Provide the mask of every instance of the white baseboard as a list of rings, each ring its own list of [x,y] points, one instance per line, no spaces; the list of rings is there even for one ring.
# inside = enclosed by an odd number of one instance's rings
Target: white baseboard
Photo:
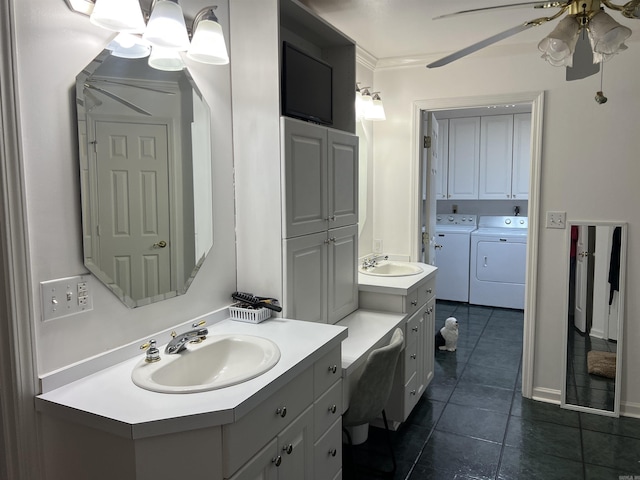
[[[621,402],[620,414],[623,416],[638,418],[640,418],[640,403],[625,402]]]
[[[561,402],[561,391],[556,389],[543,388],[539,387],[534,387],[533,392],[532,399],[539,401],[556,404],[559,405]]]

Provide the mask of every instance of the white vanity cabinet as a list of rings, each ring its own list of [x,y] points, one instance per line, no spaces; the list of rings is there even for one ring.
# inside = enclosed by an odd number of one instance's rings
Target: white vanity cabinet
[[[390,397],[385,409],[387,417],[394,428],[406,420],[434,376],[435,290],[436,273],[431,273],[406,290],[399,289],[395,293],[393,288],[376,291],[363,291],[361,284],[360,299],[361,308],[402,313],[406,315],[403,324],[405,344],[397,365]]]
[[[357,261],[358,235],[357,225],[355,225],[284,240],[284,266],[286,289],[283,302],[288,317],[304,320],[332,324],[358,308]]]
[[[340,476],[342,464],[341,437],[343,390],[341,359],[341,343],[347,336],[346,328],[277,318],[256,325],[225,320],[211,327],[209,335],[233,333],[262,336],[278,343],[281,353],[280,361],[270,370],[252,380],[222,389],[190,394],[162,394],[148,391],[134,385],[130,378],[131,370],[140,361],[138,356],[38,396],[35,403],[42,419],[43,449],[48,480],[70,480],[90,478],[94,480],[153,480],[184,477],[193,480],[261,479],[296,480],[332,479]]]

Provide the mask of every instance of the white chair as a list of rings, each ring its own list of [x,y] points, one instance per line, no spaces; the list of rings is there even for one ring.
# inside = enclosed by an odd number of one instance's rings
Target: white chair
[[[403,332],[400,328],[396,328],[389,344],[372,351],[367,359],[362,373],[350,398],[348,410],[343,414],[343,430],[351,447],[353,445],[351,435],[348,428],[359,427],[367,428],[369,423],[382,414],[393,467],[390,472],[379,472],[388,475],[394,475],[396,468],[396,462],[389,432],[388,423],[384,409],[390,394],[397,362],[403,346],[404,337]]]

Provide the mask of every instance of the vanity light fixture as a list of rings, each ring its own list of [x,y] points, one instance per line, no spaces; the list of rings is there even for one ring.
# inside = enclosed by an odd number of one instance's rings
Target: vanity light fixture
[[[105,29],[119,32],[134,33],[142,33],[145,29],[145,23],[142,11],[138,0],[95,0],[95,4],[90,15],[90,19],[91,23]]]
[[[372,103],[365,113],[365,120],[376,121],[382,121],[386,120],[386,117],[382,101],[380,97],[379,92],[373,92],[372,97]]]
[[[386,120],[386,117],[383,105],[379,92],[370,93],[370,87],[360,87],[359,81],[356,85],[356,97],[355,101],[356,113],[356,118],[372,121],[379,121]]]
[[[222,28],[214,12],[217,6],[205,7],[196,14],[192,22],[187,21],[177,0],[153,0],[148,10],[142,9],[142,0],[65,0],[71,10],[90,16],[91,23],[106,29],[123,33],[142,34],[131,37],[122,37],[118,35],[107,47],[113,55],[125,58],[143,58],[150,55],[149,65],[156,69],[173,71],[185,68],[180,52],[186,52],[187,57],[197,62],[218,65],[229,64],[229,57]],[[191,30],[187,29],[187,23],[191,23]],[[194,37],[190,43],[190,36]]]
[[[117,57],[130,59],[145,58],[150,55],[151,48],[150,44],[138,36],[126,33],[120,33],[108,44],[106,48],[111,51],[111,54]]]
[[[183,51],[187,49],[189,45],[189,38],[182,9],[176,0],[156,0],[152,5],[151,15],[143,35],[143,39],[147,40],[154,47],[158,47]]]
[[[187,54],[188,58],[204,63],[219,65],[229,64],[229,58],[225,41],[221,26],[214,11],[218,6],[213,6],[201,10],[194,19],[192,28],[193,36]]]

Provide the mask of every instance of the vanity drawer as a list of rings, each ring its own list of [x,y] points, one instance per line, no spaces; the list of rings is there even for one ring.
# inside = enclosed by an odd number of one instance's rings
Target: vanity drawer
[[[322,395],[338,380],[342,378],[341,345],[339,345],[319,360],[315,362],[313,369],[314,369],[314,398],[317,399]]]
[[[340,417],[329,429],[314,445],[314,452],[315,456],[314,460],[315,480],[321,480],[330,479],[335,477],[342,467],[342,421]]]
[[[419,338],[423,335],[422,329],[423,327],[422,316],[423,312],[421,310],[416,312],[408,319],[406,323],[405,340],[405,349],[409,346],[415,344]]]
[[[313,402],[313,366],[304,372],[270,397],[264,400],[261,404],[234,423],[223,426],[222,438],[223,448],[223,473],[226,479],[245,463],[295,419]]]
[[[405,298],[405,313],[410,315],[417,311],[420,305],[418,295],[418,288],[410,290]]]
[[[404,363],[403,367],[403,382],[406,383],[417,370],[418,356],[418,344],[419,343],[415,342],[404,349],[404,355],[402,359]]]
[[[342,390],[342,381],[339,381],[315,402],[314,407],[314,419],[315,441],[341,416],[343,407],[342,400],[343,393]]]
[[[417,287],[418,297],[418,305],[423,305],[432,298],[435,294],[435,287],[436,277],[434,274],[432,277],[427,279],[428,280]]]

